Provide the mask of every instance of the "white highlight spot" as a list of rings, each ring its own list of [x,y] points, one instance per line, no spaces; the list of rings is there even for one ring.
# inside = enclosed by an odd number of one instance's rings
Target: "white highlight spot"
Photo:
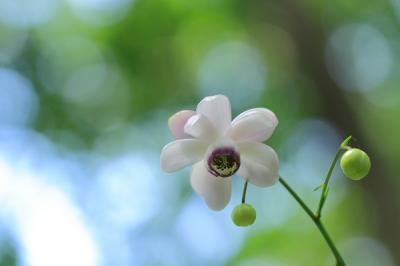
[[[7,216],[15,225],[15,231],[20,242],[18,252],[21,256],[24,265],[37,266],[68,266],[72,265],[81,266],[94,266],[98,264],[99,260],[99,255],[97,252],[97,248],[80,213],[66,195],[57,188],[44,183],[28,169],[23,169],[17,170],[10,168],[7,162],[0,158],[0,171],[1,183],[7,185],[7,189],[3,189],[0,194],[0,209],[7,210],[11,216]]]

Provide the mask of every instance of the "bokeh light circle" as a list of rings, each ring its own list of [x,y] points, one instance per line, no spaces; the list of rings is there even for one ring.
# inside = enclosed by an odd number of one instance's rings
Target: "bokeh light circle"
[[[262,59],[262,56],[257,49],[244,42],[232,41],[218,44],[208,52],[201,64],[198,77],[198,84],[201,96],[217,94],[225,94],[230,98],[232,105],[238,108],[242,108],[251,103],[257,102],[266,84],[266,67]]]

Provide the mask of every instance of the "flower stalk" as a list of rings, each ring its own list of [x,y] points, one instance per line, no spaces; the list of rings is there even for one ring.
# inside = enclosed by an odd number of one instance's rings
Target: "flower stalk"
[[[244,204],[246,200],[246,195],[248,184],[248,180],[246,179],[243,190],[242,197],[242,201],[240,201]]]
[[[353,136],[348,136],[341,144],[337,151],[335,156],[331,164],[323,184],[322,185],[322,190],[320,199],[317,211],[315,215],[318,219],[320,219],[322,214],[322,209],[326,201],[328,194],[329,190],[328,189],[329,182],[335,166],[336,165],[342,151],[342,150],[347,149],[347,145],[350,141],[352,137]]]
[[[281,176],[279,180],[279,181],[300,205],[312,220],[317,227],[321,233],[332,252],[336,260],[336,265],[339,266],[346,266],[346,265],[343,259],[338,250],[324,226],[320,218],[316,216],[306,204],[298,195]]]
[[[315,215],[318,219],[320,219],[322,214],[322,209],[326,201],[328,194],[329,190],[328,189],[329,182],[335,166],[339,158],[340,154],[342,150],[340,147],[337,151],[333,161],[332,162],[327,174],[325,178],[325,180],[322,186],[322,190],[318,206],[318,208]]]
[[[248,179],[246,179],[244,185],[242,196],[242,202],[234,208],[231,214],[231,217],[234,224],[241,227],[244,227],[252,225],[255,222],[256,218],[256,211],[252,205],[248,204],[246,204],[246,195],[248,184]]]
[[[334,168],[336,165],[342,151],[347,149],[352,136],[348,136],[341,144],[337,151],[335,156],[331,164],[323,184],[315,189],[316,190],[322,188],[321,196],[319,201],[318,208],[315,214],[300,197],[281,176],[279,181],[285,188],[294,198],[300,205],[312,220],[317,227],[321,233],[327,244],[331,250],[336,260],[336,266],[344,266],[346,265],[343,259],[338,250],[324,226],[321,220],[322,210],[326,201],[328,195],[329,187],[329,182],[331,178]]]

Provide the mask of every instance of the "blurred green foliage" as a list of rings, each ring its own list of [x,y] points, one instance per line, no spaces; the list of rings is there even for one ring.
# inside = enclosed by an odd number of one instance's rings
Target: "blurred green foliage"
[[[328,151],[339,142],[337,135],[353,134],[332,116],[344,104],[350,106],[351,113],[341,119],[349,118],[362,136],[357,136],[370,152],[372,163],[379,168],[364,185],[355,184],[335,178],[331,194],[336,194],[335,189],[344,190],[338,197],[327,203],[326,226],[341,248],[346,247],[346,240],[360,236],[379,240],[387,253],[370,253],[379,256],[398,259],[398,254],[392,254],[399,246],[399,229],[387,225],[394,234],[387,235],[383,211],[382,202],[394,192],[396,201],[386,202],[397,214],[400,210],[398,197],[400,168],[397,161],[400,153],[399,134],[400,93],[398,79],[400,71],[399,24],[400,5],[397,0],[389,1],[372,0],[308,1],[237,1],[137,0],[120,10],[120,18],[110,22],[92,23],[79,17],[73,7],[64,1],[54,17],[42,24],[21,29],[5,23],[0,24],[0,53],[10,56],[0,61],[0,67],[16,70],[30,81],[40,101],[36,117],[29,126],[48,137],[59,146],[78,153],[82,150],[89,150],[98,156],[133,148],[155,152],[170,138],[167,134],[166,117],[181,109],[191,108],[210,90],[239,98],[254,94],[254,99],[240,102],[241,106],[232,106],[235,115],[247,108],[258,106],[268,107],[278,115],[281,124],[268,144],[278,149],[287,173],[292,174],[288,179],[298,185],[310,204],[317,202],[318,193],[312,193],[313,184],[296,180],[298,173],[288,166],[310,135],[295,135],[305,121],[312,119],[325,122],[334,130],[334,136],[319,136],[326,142]],[[329,265],[332,258],[327,248],[313,225],[293,201],[294,209],[279,226],[251,229],[244,234],[246,238],[237,254],[227,260],[226,265]],[[383,36],[381,41],[389,47],[390,63],[382,81],[368,89],[347,87],[340,82],[343,72],[321,69],[328,77],[321,76],[320,66],[312,66],[314,60],[329,66],[329,54],[340,62],[342,55],[328,49],[333,34],[340,28],[357,23],[374,27]],[[266,70],[262,87],[234,92],[229,88],[202,88],[200,72],[205,60],[215,48],[227,42],[236,42],[255,50]],[[6,246],[0,252],[0,265],[18,265],[13,249]],[[385,63],[365,60],[366,64],[354,67],[349,75],[367,77],[369,65]],[[351,43],[333,43],[334,50],[340,45],[356,59],[355,51],[360,51],[362,58],[364,46],[355,44]],[[318,172],[321,180],[330,160],[324,160],[323,165],[302,158],[314,172]],[[340,103],[326,97],[325,90],[342,96],[344,101]],[[189,184],[185,178],[182,182],[184,194],[179,203],[185,204]],[[226,75],[235,82],[240,82],[241,76],[234,72]],[[373,190],[380,178],[385,179],[380,190]],[[303,56],[307,52],[315,50],[318,58]],[[254,202],[256,209],[263,209],[264,202]],[[99,139],[108,142],[103,148],[98,148]],[[127,136],[134,139],[134,144],[126,146]],[[332,87],[322,87],[320,79],[325,80]],[[302,47],[303,38],[314,45]],[[182,205],[177,204],[173,209],[178,214]],[[381,265],[396,265],[388,259]],[[362,254],[351,265],[359,265]],[[173,220],[170,214],[160,213],[164,217]],[[288,146],[288,139],[293,139],[295,145]],[[192,265],[203,265],[193,258]],[[316,156],[327,151],[314,151]],[[353,256],[345,251],[347,259]]]

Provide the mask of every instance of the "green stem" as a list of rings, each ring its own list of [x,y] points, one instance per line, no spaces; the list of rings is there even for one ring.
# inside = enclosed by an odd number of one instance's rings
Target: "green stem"
[[[337,151],[335,156],[331,164],[322,186],[322,189],[321,196],[319,201],[318,208],[315,215],[318,219],[320,219],[322,214],[322,210],[327,198],[328,188],[329,182],[335,166],[339,158],[340,154],[342,150],[351,148],[347,146],[350,141],[353,137],[350,135],[344,139]]]
[[[248,180],[246,179],[243,190],[242,197],[242,204],[246,203],[245,202],[247,189],[248,184]]]
[[[318,218],[320,218],[322,213],[322,209],[326,200],[327,196],[328,186],[329,182],[335,166],[339,158],[340,154],[342,150],[342,147],[339,147],[339,149],[337,151],[333,161],[332,162],[329,169],[324,181],[322,188],[321,196],[320,199],[317,211],[315,216]]]
[[[336,265],[339,266],[344,266],[346,265],[344,261],[334,243],[325,228],[320,219],[320,217],[316,216],[300,197],[298,195],[281,176],[279,180],[279,181],[285,188],[294,198],[300,205],[312,220],[319,230],[332,252],[335,258],[337,263]]]

